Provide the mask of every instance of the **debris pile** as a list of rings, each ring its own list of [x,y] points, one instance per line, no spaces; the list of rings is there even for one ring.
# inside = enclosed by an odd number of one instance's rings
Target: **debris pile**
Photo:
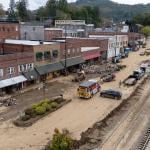
[[[16,99],[12,98],[8,99],[7,99],[0,101],[0,106],[5,106],[6,107],[13,106],[17,104],[16,101]]]
[[[102,77],[105,76],[109,74],[112,74],[125,68],[126,68],[126,65],[120,65],[107,63],[107,64],[102,65],[98,65],[86,66],[84,69],[85,73],[88,74],[99,74],[101,78]]]

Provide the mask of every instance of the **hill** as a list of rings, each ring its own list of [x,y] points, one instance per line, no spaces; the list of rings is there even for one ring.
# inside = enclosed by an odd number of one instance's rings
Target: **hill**
[[[77,0],[76,4],[75,2],[74,4],[78,6],[84,6],[82,5],[93,6],[98,6],[100,9],[101,13],[103,17],[109,19],[113,19],[115,21],[122,21],[130,19],[134,16],[140,13],[143,13],[150,12],[150,3],[146,5],[142,4],[132,5],[121,4],[108,0]]]

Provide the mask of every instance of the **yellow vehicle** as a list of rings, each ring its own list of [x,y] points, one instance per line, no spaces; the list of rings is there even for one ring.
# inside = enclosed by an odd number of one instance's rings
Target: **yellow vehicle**
[[[94,95],[98,92],[100,91],[100,86],[96,80],[88,80],[90,81],[86,81],[80,84],[78,89],[77,92],[79,97],[82,98],[88,98],[86,99],[91,98],[94,96],[92,95]]]

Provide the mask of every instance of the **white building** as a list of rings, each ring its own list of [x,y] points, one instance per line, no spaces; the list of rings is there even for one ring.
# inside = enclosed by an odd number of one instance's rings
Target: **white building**
[[[83,37],[88,36],[88,32],[92,32],[94,29],[94,24],[87,24],[86,25],[85,20],[55,20],[55,27],[64,29],[64,35],[66,32],[67,36],[72,37]]]
[[[113,57],[117,56],[121,53],[124,52],[124,48],[128,46],[128,36],[126,35],[116,35],[112,36],[104,35],[89,35],[90,38],[99,38],[104,39],[102,38],[107,38],[109,39],[108,44],[107,58],[109,59]]]

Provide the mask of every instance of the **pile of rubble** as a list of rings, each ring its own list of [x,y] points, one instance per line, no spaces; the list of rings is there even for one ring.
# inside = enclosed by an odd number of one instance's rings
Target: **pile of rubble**
[[[107,74],[112,74],[116,72],[121,70],[127,66],[123,65],[120,65],[107,63],[102,65],[98,65],[86,66],[84,69],[85,73],[88,74],[99,74],[100,76],[101,77]]]
[[[2,100],[0,102],[0,106],[5,106],[6,107],[13,106],[17,104],[16,101],[16,99],[12,98],[8,99]]]

